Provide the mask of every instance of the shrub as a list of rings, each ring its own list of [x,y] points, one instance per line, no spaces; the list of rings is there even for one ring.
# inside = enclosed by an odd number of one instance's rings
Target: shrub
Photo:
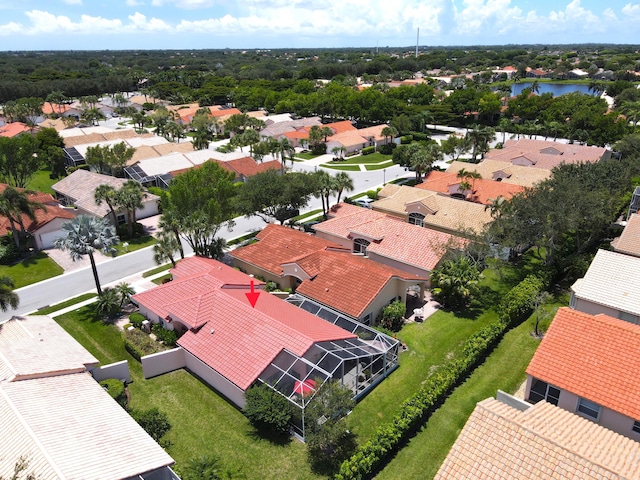
[[[406,311],[406,304],[399,301],[395,301],[383,308],[382,318],[380,321],[380,326],[386,329],[388,329],[394,332],[398,332],[402,328]]]
[[[133,330],[128,330],[124,331],[124,344],[125,348],[136,360],[140,361],[141,357],[167,349],[166,347],[150,338],[149,336],[140,330],[135,329]]]
[[[129,413],[136,421],[156,442],[160,442],[160,439],[171,429],[171,425],[166,414],[155,407],[148,410],[141,411],[133,410]]]
[[[377,200],[378,198],[378,190],[368,190],[366,193],[367,197],[373,200]]]
[[[536,296],[545,288],[545,281],[536,275],[529,275],[509,291],[502,299],[498,307],[498,311],[500,320],[508,325],[525,319],[534,310]]]
[[[117,234],[121,240],[130,240],[131,238],[129,236],[127,223],[117,226]],[[133,227],[132,234],[134,238],[140,237],[144,235],[144,226],[138,222],[136,222]]]
[[[142,327],[142,322],[146,320],[146,318],[141,314],[137,312],[136,313],[132,313],[129,317],[129,319],[132,325],[138,329]]]
[[[13,242],[13,241],[8,234],[5,238],[8,239],[0,243],[0,264],[5,265],[10,265],[20,258],[20,253],[18,249]]]
[[[265,290],[266,292],[270,292],[279,290],[279,286],[276,282],[272,281],[267,281],[265,285]]]
[[[176,330],[168,330],[164,328],[161,324],[154,324],[152,327],[152,331],[158,340],[163,342],[166,345],[173,348],[176,344],[178,337]]]
[[[400,141],[402,145],[410,144],[413,140],[413,136],[411,135],[408,135],[400,137]]]
[[[368,155],[374,153],[375,153],[375,148],[374,146],[370,146],[362,149],[361,152],[362,155]]]
[[[388,143],[390,144],[386,144],[379,147],[379,152],[383,154],[388,155],[392,154],[397,145],[394,143]]]
[[[121,380],[115,379],[108,379],[99,383],[123,408],[127,408],[127,398],[125,390],[125,385]]]
[[[259,430],[265,431],[274,430],[279,433],[287,433],[292,413],[289,401],[283,396],[265,384],[262,384],[248,389],[245,394],[246,404],[244,409],[244,413],[253,425]]]

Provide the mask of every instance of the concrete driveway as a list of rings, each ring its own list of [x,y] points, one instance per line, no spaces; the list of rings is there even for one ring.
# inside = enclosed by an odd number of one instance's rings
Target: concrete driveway
[[[54,248],[50,249],[44,250],[47,255],[63,268],[65,272],[73,271],[88,267],[90,266],[90,258],[86,255],[81,259],[74,262],[71,258],[68,252]],[[94,253],[96,264],[102,263],[112,259],[112,257],[105,255],[98,251]]]

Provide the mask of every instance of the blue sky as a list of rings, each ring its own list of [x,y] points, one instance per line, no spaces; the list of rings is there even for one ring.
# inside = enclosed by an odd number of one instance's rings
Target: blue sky
[[[273,48],[415,46],[417,29],[420,28],[420,45],[492,45],[544,43],[640,43],[640,0],[315,0],[0,0],[0,50],[190,49],[213,48]]]

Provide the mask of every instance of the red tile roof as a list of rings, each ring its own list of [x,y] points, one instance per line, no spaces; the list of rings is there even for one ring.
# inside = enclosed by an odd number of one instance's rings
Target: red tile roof
[[[632,418],[640,420],[640,377],[637,373],[640,369],[640,326],[601,314],[593,316],[566,307],[559,309],[544,338],[533,357],[527,369],[527,373],[532,376]]]
[[[409,224],[401,219],[370,210],[346,204],[336,205],[336,212],[340,212],[336,217],[314,226],[315,231],[347,239],[358,237],[363,237],[372,241],[367,248],[368,253],[392,259],[407,265],[415,266],[429,271],[435,268],[446,252],[448,247],[461,247],[464,240],[449,234]]]
[[[308,255],[295,263],[311,277],[300,284],[296,291],[323,304],[340,311],[355,318],[359,318],[376,298],[383,288],[395,278],[410,281],[423,282],[429,279],[393,268],[363,257],[354,255],[350,252],[325,250]]]
[[[56,218],[67,220],[73,219],[76,215],[75,211],[62,208],[51,194],[40,192],[34,192],[33,194],[29,194],[28,198],[33,202],[41,203],[45,207],[44,211],[39,209],[35,210],[35,221],[31,220],[27,215],[22,215],[22,220],[28,233],[34,234],[39,229]],[[0,235],[4,235],[12,231],[9,219],[0,215]],[[4,192],[8,185],[6,184],[0,184],[0,193]],[[25,191],[18,188],[17,191]]]
[[[279,276],[283,273],[282,264],[289,263],[297,259],[327,248],[342,248],[333,242],[289,228],[269,223],[256,237],[259,242],[235,249],[229,253],[231,257],[236,258]]]
[[[357,130],[349,120],[345,120],[343,121],[335,122],[323,125],[320,127],[329,127],[334,131],[334,135],[336,134],[343,133],[347,131],[353,131]]]
[[[21,122],[12,122],[0,127],[0,136],[5,137],[14,137],[19,135],[23,133],[30,132],[31,128],[27,125]]]
[[[265,292],[261,293],[253,309],[246,298],[252,278],[214,260],[194,257],[180,261],[173,274],[179,274],[173,281],[146,292],[135,295],[132,299],[161,316],[169,315],[175,319],[189,319],[200,328],[188,330],[179,340],[178,344],[243,390],[248,388],[275,357],[284,349],[302,357],[315,342],[352,338],[357,336]]]
[[[506,183],[488,179],[467,180],[472,186],[474,190],[465,197],[469,201],[482,204],[488,204],[490,200],[496,199],[499,195],[509,200],[514,194],[524,191],[522,186]],[[447,172],[433,171],[428,174],[423,183],[416,185],[416,188],[443,193],[450,195],[460,192],[457,187],[463,180],[457,177],[457,172]]]

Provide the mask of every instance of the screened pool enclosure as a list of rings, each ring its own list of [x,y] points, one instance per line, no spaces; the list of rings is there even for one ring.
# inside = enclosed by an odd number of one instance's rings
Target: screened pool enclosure
[[[336,380],[349,387],[356,400],[373,388],[398,366],[399,341],[304,297],[295,294],[286,299],[289,303],[332,323],[355,335],[353,338],[315,343],[301,358],[287,350],[282,350],[257,379],[270,386],[288,399],[294,407],[293,426],[294,433],[304,439],[305,425],[304,409],[322,384],[329,380]]]

